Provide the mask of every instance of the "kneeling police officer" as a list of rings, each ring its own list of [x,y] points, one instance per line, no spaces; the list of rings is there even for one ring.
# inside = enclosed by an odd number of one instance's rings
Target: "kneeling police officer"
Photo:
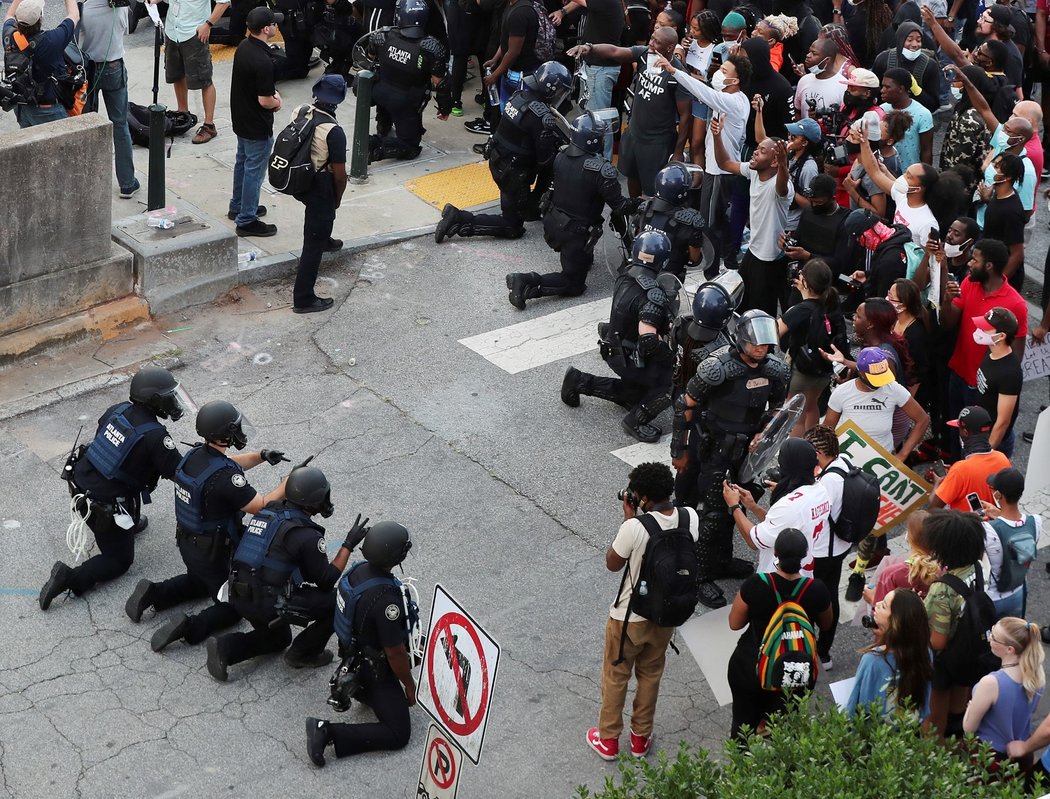
[[[692,180],[689,170],[683,164],[675,163],[665,167],[658,172],[654,181],[654,196],[645,200],[638,209],[632,221],[635,235],[651,230],[664,232],[671,241],[672,248],[667,270],[684,282],[686,267],[700,266],[704,253],[706,225],[702,213],[686,204]],[[708,267],[716,264],[713,247],[708,245]]]
[[[178,382],[167,369],[148,366],[137,373],[130,383],[129,401],[113,405],[99,418],[97,432],[91,443],[72,454],[63,472],[78,514],[92,531],[100,552],[74,569],[61,561],[56,562],[39,595],[40,609],[47,610],[55,597],[69,589],[78,597],[100,582],[112,580],[127,572],[134,560],[134,536],[148,525],[140,505],[147,503],[160,478],[173,479],[181,457],[161,418],[177,421],[184,413]]]
[[[523,311],[526,300],[546,296],[578,296],[586,290],[586,279],[594,259],[594,248],[602,233],[602,211],[606,204],[612,209],[613,223],[626,233],[626,217],[639,202],[623,197],[616,168],[602,157],[605,137],[611,133],[608,123],[591,112],[586,112],[573,121],[570,132],[570,145],[555,157],[551,207],[544,216],[544,236],[548,245],[560,254],[561,272],[541,275],[535,272],[507,274],[506,279],[510,304]]]
[[[679,281],[668,273],[662,272],[669,258],[671,246],[668,237],[661,232],[649,231],[636,238],[632,252],[632,266],[618,277],[615,285],[609,322],[598,325],[602,358],[621,379],[594,376],[569,366],[561,387],[561,401],[572,407],[579,407],[581,394],[608,400],[629,409],[622,421],[623,430],[640,441],[651,443],[659,439],[662,430],[649,423],[670,405],[670,389],[673,359],[666,337],[677,314]]]
[[[311,717],[306,718],[307,751],[312,762],[319,767],[326,765],[324,751],[331,742],[339,758],[363,752],[401,749],[408,743],[411,731],[409,709],[417,699],[409,650],[410,638],[418,619],[418,609],[407,598],[399,581],[391,575],[391,570],[402,563],[412,546],[408,530],[398,522],[381,522],[372,527],[363,540],[361,551],[366,559],[355,564],[339,583],[339,603],[335,619],[343,663],[332,679],[332,698],[328,701],[339,710],[347,710],[351,697],[371,707],[378,722],[350,724],[335,723]]]
[[[284,661],[294,668],[319,667],[331,661],[332,653],[324,648],[332,634],[335,605],[334,587],[348,561],[349,553],[367,533],[367,519],[358,518],[338,552],[329,564],[323,528],[312,520],[312,516],[330,517],[334,510],[329,482],[321,470],[304,465],[293,469],[285,483],[285,499],[268,504],[250,520],[234,553],[229,581],[230,603],[255,629],[248,633],[230,633],[207,639],[207,670],[216,680],[227,681],[227,667],[262,654],[281,652],[287,648]],[[292,643],[290,623],[306,627]]]
[[[242,513],[255,513],[270,503],[284,498],[284,481],[268,495],[261,495],[247,482],[244,472],[264,462],[276,465],[287,458],[278,450],[226,455],[229,446],[241,451],[248,444],[240,412],[228,401],[214,401],[201,406],[196,419],[196,430],[206,443],[196,445],[181,460],[175,474],[176,541],[186,569],[184,574],[156,583],[142,579],[124,607],[131,621],[138,623],[148,606],[161,611],[195,599],[212,598],[215,603],[197,615],[179,613],[152,636],[151,648],[158,652],[181,637],[189,644],[201,643],[215,631],[233,626],[242,618],[229,603],[216,600],[217,593],[229,577],[232,548],[242,537]]]
[[[524,221],[540,219],[538,203],[532,192],[532,184],[545,187],[549,184],[549,168],[562,141],[562,136],[552,109],[558,106],[571,88],[572,79],[566,67],[558,62],[548,61],[523,80],[521,89],[514,93],[506,104],[498,126],[490,141],[489,170],[500,191],[500,214],[473,214],[446,203],[434,235],[438,245],[449,236],[491,236],[516,240],[524,234]],[[547,178],[541,177],[541,172],[548,172]]]

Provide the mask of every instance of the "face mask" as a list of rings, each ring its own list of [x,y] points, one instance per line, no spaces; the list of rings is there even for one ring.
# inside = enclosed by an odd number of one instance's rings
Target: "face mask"
[[[810,74],[816,75],[823,71],[826,67],[829,59],[825,58],[817,64],[807,69]]]
[[[973,333],[973,339],[976,344],[980,346],[992,346],[995,342],[994,336],[991,332],[980,329],[975,329]]]
[[[909,61],[914,61],[918,58],[921,53],[921,50],[915,50],[903,49],[902,54],[905,59]]]
[[[857,6],[863,3],[865,1],[863,0],[848,0],[849,4],[852,6]]]
[[[910,194],[919,191],[918,187],[912,187],[908,184],[905,176],[901,175],[895,180],[893,188],[896,193]]]
[[[942,248],[946,257],[951,258],[956,258],[961,255],[964,250],[966,244],[969,240],[962,245],[957,245],[948,243],[944,243]]]
[[[728,85],[724,72],[719,71],[714,74],[711,80],[711,84],[714,89],[719,92],[723,91]]]
[[[874,251],[881,242],[878,236],[872,228],[862,233],[858,238],[858,243],[865,249]]]
[[[963,93],[963,89],[952,86],[950,88],[950,92],[953,98],[957,101],[961,100]]]
[[[859,96],[847,92],[843,97],[843,104],[849,108],[868,108],[871,104],[869,98],[866,96]]]
[[[996,145],[998,149],[1005,150],[1019,143],[1021,137],[1017,136],[1012,137],[1007,134],[1005,130],[1000,130],[996,137]]]

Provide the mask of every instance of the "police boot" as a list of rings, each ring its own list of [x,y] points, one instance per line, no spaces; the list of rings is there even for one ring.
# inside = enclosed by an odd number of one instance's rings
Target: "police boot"
[[[329,650],[325,649],[315,653],[301,653],[297,652],[292,649],[288,649],[284,655],[284,659],[287,665],[296,669],[307,668],[316,668],[329,664],[333,659],[333,653]]]
[[[70,589],[70,585],[73,569],[64,563],[60,561],[54,564],[49,578],[41,589],[38,600],[41,610],[46,611],[55,597]]]
[[[655,443],[663,433],[660,428],[641,420],[643,406],[639,406],[629,411],[623,418],[621,422],[622,429],[629,435],[644,443]]]
[[[560,395],[563,403],[571,407],[579,407],[580,403],[580,394],[585,392],[581,391],[586,375],[574,367],[569,366],[566,371],[563,378]]]
[[[151,649],[155,652],[159,652],[175,641],[184,638],[189,627],[189,617],[184,613],[179,613],[155,632],[151,639]]]
[[[662,395],[646,403],[639,404],[637,410],[637,420],[641,423],[648,423],[657,417],[670,406],[670,397],[667,395]]]
[[[150,580],[140,580],[132,594],[128,599],[125,606],[125,611],[128,617],[135,623],[139,623],[144,611],[148,608],[152,606],[154,585]]]
[[[435,243],[440,244],[446,238],[458,234],[463,225],[462,219],[466,214],[449,203],[444,206],[441,217],[436,227],[434,237]]]
[[[368,163],[384,160],[387,156],[385,153],[382,137],[372,135],[369,140]]]
[[[540,277],[538,273],[514,273],[506,275],[506,284],[509,290],[509,303],[520,310],[524,310],[526,306],[526,300],[543,296],[543,291],[540,282]]]
[[[312,763],[318,767],[324,767],[325,763],[324,751],[333,740],[329,729],[329,722],[308,716],[305,723],[307,752]]]
[[[211,637],[206,640],[207,656],[207,668],[211,676],[218,681],[223,682],[228,681],[228,665],[219,637]]]

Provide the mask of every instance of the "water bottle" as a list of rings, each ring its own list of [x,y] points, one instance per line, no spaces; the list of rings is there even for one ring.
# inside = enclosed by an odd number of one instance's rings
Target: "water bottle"
[[[648,594],[648,590],[647,581],[643,580],[639,586],[639,596],[645,596]]]
[[[237,258],[238,266],[246,265],[257,260],[258,256],[257,251],[253,249],[245,252],[239,252]]]
[[[147,226],[164,230],[172,229],[174,226],[174,221],[166,217],[160,216],[150,216],[147,220]]]
[[[500,106],[500,95],[498,86],[494,83],[487,88],[488,106],[496,107]],[[484,72],[485,77],[491,76],[492,72],[491,67],[485,67]]]

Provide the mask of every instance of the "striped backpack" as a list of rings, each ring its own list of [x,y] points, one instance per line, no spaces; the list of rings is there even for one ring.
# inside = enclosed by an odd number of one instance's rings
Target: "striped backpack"
[[[812,689],[816,683],[819,665],[816,643],[816,632],[800,602],[813,580],[809,578],[802,578],[797,581],[791,595],[784,600],[769,574],[762,573],[759,577],[773,590],[778,604],[763,634],[758,650],[757,673],[760,685],[764,690],[786,692]]]

